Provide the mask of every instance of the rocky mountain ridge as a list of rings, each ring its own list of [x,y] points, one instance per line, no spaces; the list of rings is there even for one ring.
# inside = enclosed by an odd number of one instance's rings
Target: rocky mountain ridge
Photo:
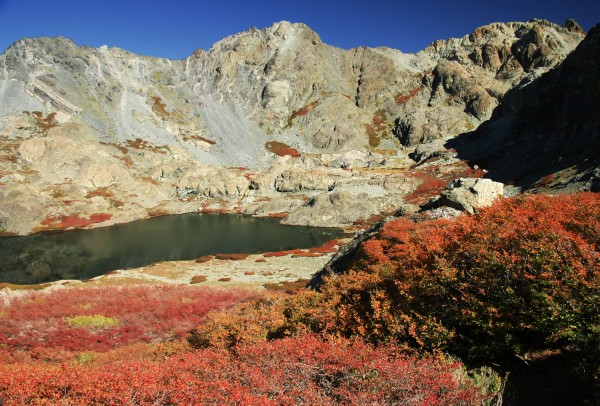
[[[401,203],[420,203],[451,179],[472,175],[477,171],[448,150],[429,153],[444,157],[443,162],[415,166],[409,155],[415,147],[442,141],[474,129],[488,119],[510,89],[533,80],[560,64],[584,37],[575,24],[560,26],[539,19],[524,23],[498,23],[479,28],[463,38],[437,41],[416,55],[385,48],[358,48],[346,51],[325,44],[306,25],[280,22],[262,30],[254,29],[225,38],[207,51],[198,50],[184,60],[176,61],[134,55],[120,49],[79,47],[65,38],[24,39],[16,42],[0,58],[0,183],[0,230],[19,233],[66,226],[74,217],[92,226],[99,217],[105,225],[160,214],[201,210],[234,211],[251,214],[286,216],[287,223],[331,226],[348,225],[382,212],[395,211]]]

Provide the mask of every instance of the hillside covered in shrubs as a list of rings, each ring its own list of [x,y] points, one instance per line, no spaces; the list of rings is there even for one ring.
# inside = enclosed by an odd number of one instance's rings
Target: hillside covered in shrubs
[[[202,403],[267,404],[406,404],[423,405],[494,404],[502,398],[503,377],[509,376],[515,364],[560,356],[569,360],[569,376],[575,376],[583,390],[576,402],[586,397],[593,402],[599,369],[600,293],[600,195],[591,193],[555,196],[529,195],[502,200],[474,215],[462,215],[452,220],[409,221],[401,218],[387,223],[375,236],[361,245],[347,272],[327,278],[319,291],[303,289],[292,294],[210,290],[205,288],[72,288],[15,295],[0,302],[0,404],[179,404]]]

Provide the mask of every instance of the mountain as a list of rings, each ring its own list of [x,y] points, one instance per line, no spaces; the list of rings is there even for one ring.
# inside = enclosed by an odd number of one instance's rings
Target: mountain
[[[80,47],[65,38],[22,39],[11,46],[0,58],[0,232],[21,234],[44,229],[122,222],[158,214],[197,211],[235,211],[249,214],[286,216],[286,223],[330,226],[349,225],[382,212],[395,211],[402,202],[419,203],[429,180],[440,182],[471,173],[466,161],[440,146],[440,142],[478,128],[516,87],[535,80],[558,66],[585,36],[576,24],[555,25],[541,19],[523,23],[495,23],[478,29],[463,38],[437,41],[414,55],[387,48],[357,48],[346,51],[322,43],[318,35],[302,24],[278,23],[262,30],[253,29],[222,39],[209,50],[198,50],[182,61],[137,56],[121,49]],[[425,157],[445,156],[439,167],[424,173],[408,155],[417,147]],[[434,146],[429,154],[424,153],[422,145]]]
[[[487,176],[505,183],[512,183],[527,189],[531,188],[543,191],[585,189],[600,192],[600,65],[600,24],[592,28],[578,47],[557,67],[534,81],[521,83],[506,94],[503,101],[494,112],[491,118],[472,133],[464,134],[449,141],[449,147],[456,148],[460,157],[477,163],[488,170]]]

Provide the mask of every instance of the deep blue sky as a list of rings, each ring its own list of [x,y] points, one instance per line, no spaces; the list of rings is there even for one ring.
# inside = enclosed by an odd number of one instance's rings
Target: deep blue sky
[[[466,35],[479,26],[493,22],[526,21],[532,18],[543,18],[561,24],[568,18],[574,18],[587,30],[600,21],[600,0],[503,0],[499,1],[431,0],[392,1],[362,0],[331,1],[325,0],[220,0],[204,1],[182,0],[43,0],[0,0],[0,52],[4,51],[11,43],[22,37],[63,36],[70,38],[78,44],[97,47],[103,45],[115,46],[140,54],[177,59],[186,57],[197,48],[208,49],[216,41],[252,27],[262,28],[281,20],[305,23],[320,35],[324,42],[347,49],[358,46],[388,46],[406,52],[416,52],[435,40]]]

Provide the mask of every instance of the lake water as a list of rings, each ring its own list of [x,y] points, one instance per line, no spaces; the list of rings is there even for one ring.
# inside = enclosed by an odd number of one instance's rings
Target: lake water
[[[158,217],[102,228],[38,234],[22,237],[0,237],[0,282],[23,284],[39,283],[63,279],[85,279],[101,275],[111,270],[144,266],[155,262],[169,260],[190,260],[202,255],[221,253],[254,253],[320,246],[327,241],[340,236],[340,230],[334,229],[280,225],[277,219],[263,218],[226,214],[200,214],[199,213]]]

